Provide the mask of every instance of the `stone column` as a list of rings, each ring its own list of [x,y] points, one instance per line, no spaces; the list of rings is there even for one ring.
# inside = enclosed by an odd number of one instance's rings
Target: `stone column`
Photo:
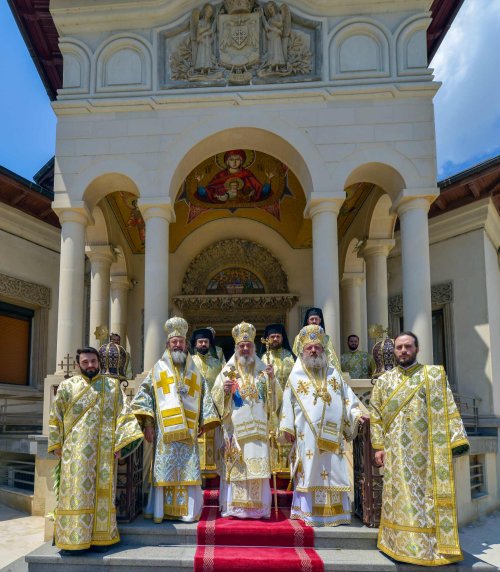
[[[429,206],[435,195],[406,196],[402,197],[394,206],[400,220],[401,254],[402,263],[403,305],[404,329],[413,331],[419,339],[420,345],[419,361],[423,363],[432,363],[433,358],[432,335],[432,315],[429,244],[428,215]]]
[[[163,327],[168,318],[169,296],[168,288],[169,266],[169,223],[175,221],[175,215],[171,204],[150,204],[139,205],[146,225],[145,261],[144,346],[144,370],[148,371],[161,356],[165,348],[165,335]]]
[[[339,284],[338,251],[337,218],[340,209],[345,197],[338,197],[312,198],[307,210],[312,219],[313,253],[314,305],[322,308],[327,332],[331,337],[334,346],[339,354],[340,342]]]
[[[86,254],[90,261],[91,269],[90,302],[89,335],[89,345],[99,348],[100,344],[100,340],[95,337],[94,333],[97,327],[102,326],[109,328],[110,290],[110,268],[112,263],[116,258],[109,244],[101,246],[90,246],[86,248]]]
[[[348,272],[343,275],[341,283],[341,292],[343,321],[342,336],[342,347],[343,351],[347,351],[347,337],[352,334],[356,334],[360,339],[360,349],[365,349],[366,333],[363,331],[361,309],[361,287],[365,279],[363,273]]]
[[[110,332],[119,333],[123,347],[126,347],[127,322],[128,300],[128,291],[130,290],[131,284],[126,275],[113,275],[111,278],[111,305],[110,328]]]
[[[57,366],[56,373],[63,373],[59,364],[68,353],[73,360],[77,348],[83,345],[83,330],[84,318],[83,314],[84,302],[85,236],[85,230],[89,220],[87,213],[82,209],[64,209],[57,212],[61,226],[61,244],[59,290],[57,341],[57,349],[56,360]]]
[[[384,328],[388,328],[388,287],[387,264],[387,256],[394,246],[396,242],[392,239],[368,239],[360,252],[365,261],[366,273],[367,322],[369,327],[374,324],[381,324]]]

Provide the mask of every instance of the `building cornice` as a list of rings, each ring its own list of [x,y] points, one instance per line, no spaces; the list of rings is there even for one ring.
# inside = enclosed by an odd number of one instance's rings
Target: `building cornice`
[[[34,217],[26,214],[13,207],[0,203],[0,230],[4,231],[10,234],[29,241],[38,245],[56,252],[60,252],[60,229],[41,221]]]

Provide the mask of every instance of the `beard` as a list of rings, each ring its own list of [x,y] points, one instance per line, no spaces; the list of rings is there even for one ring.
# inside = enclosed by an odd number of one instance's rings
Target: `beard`
[[[237,360],[239,364],[245,367],[247,367],[254,364],[255,362],[255,354],[249,355],[241,355],[238,350],[237,355]]]
[[[408,356],[402,357],[396,359],[398,365],[403,367],[406,368],[414,364],[416,360],[416,353],[412,353],[414,354],[409,354]]]
[[[176,365],[184,365],[186,361],[187,356],[185,352],[178,350],[170,352],[172,360],[172,362]]]
[[[281,349],[283,345],[282,342],[272,342],[270,345],[270,349],[274,350]]]
[[[98,375],[99,373],[99,368],[90,368],[84,369],[80,368],[82,374],[86,376],[87,378],[92,379]]]
[[[202,355],[207,355],[209,351],[209,348],[196,348],[196,352]]]
[[[306,368],[314,370],[319,370],[327,366],[327,358],[325,352],[315,357],[309,356],[302,356],[302,360]]]

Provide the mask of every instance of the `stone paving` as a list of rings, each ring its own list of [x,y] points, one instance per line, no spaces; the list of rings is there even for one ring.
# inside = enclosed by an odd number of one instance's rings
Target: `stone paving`
[[[0,504],[0,572],[27,572],[27,566],[23,561],[23,557],[43,544],[44,524],[44,517],[33,517]],[[479,559],[500,569],[500,510],[461,529],[460,534],[462,548]]]

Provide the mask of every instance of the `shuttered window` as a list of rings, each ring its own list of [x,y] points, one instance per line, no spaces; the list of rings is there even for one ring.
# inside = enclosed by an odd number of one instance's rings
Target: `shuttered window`
[[[33,310],[20,307],[5,303],[0,303],[0,354],[1,358],[0,377],[0,383],[18,385],[29,385],[31,349],[31,334],[32,322],[34,314]]]

